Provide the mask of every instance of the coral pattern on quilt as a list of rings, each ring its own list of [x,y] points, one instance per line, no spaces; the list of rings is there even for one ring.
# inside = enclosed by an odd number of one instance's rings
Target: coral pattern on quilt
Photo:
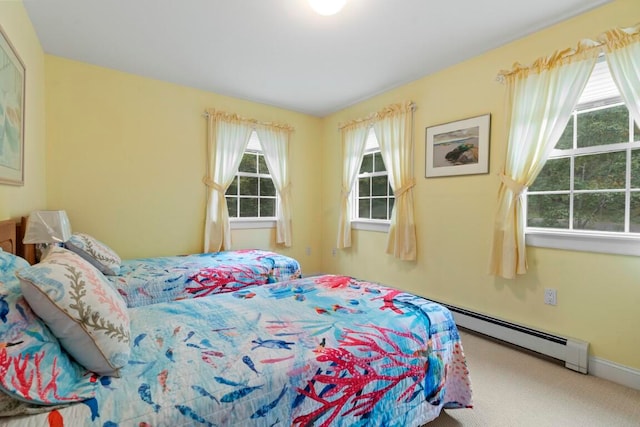
[[[295,426],[420,426],[436,417],[442,409],[471,406],[470,382],[460,338],[451,314],[446,308],[417,296],[384,286],[347,277],[326,275],[248,288],[208,298],[195,298],[156,304],[130,309],[133,342],[131,357],[120,378],[96,377],[97,394],[86,402],[21,420],[21,426],[48,426],[51,419],[62,425],[103,426],[154,426],[167,425],[256,426],[288,425]]]
[[[87,371],[73,360],[61,347],[57,339],[40,319],[33,312],[21,292],[19,283],[14,271],[30,267],[25,260],[0,250],[0,390],[10,396],[25,402],[31,402],[50,405],[81,401],[94,397],[96,385]]]
[[[107,277],[123,297],[130,308],[161,302],[202,297],[216,294],[235,292],[252,285],[262,285],[301,277],[300,265],[295,259],[269,251],[254,249],[197,254],[182,256],[147,258],[123,260],[119,275]]]

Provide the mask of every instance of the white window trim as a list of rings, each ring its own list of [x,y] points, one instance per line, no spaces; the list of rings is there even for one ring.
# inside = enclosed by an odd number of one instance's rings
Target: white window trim
[[[352,220],[351,223],[352,229],[369,231],[378,232],[388,233],[390,226],[390,220],[367,220],[359,219],[357,220]]]
[[[230,222],[230,229],[261,229],[276,228],[276,218],[268,218],[229,218]]]
[[[570,232],[562,230],[555,231],[551,231],[547,229],[538,229],[529,227],[526,232],[525,239],[527,246],[550,248],[575,251],[590,252],[636,256],[640,256],[640,235],[634,234],[622,234],[606,233],[584,232],[574,230]]]

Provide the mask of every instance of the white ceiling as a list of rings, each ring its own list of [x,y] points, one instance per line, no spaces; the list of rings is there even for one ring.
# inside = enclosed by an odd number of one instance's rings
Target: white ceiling
[[[372,96],[442,69],[605,3],[610,0],[351,0],[339,14],[329,17],[316,15],[305,0],[22,0],[46,53],[161,80],[322,117]]]

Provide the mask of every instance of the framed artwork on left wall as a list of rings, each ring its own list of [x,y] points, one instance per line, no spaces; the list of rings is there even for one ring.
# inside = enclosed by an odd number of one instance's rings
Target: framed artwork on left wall
[[[2,28],[0,26],[0,183],[14,185],[24,185],[24,124],[25,102],[25,66]]]

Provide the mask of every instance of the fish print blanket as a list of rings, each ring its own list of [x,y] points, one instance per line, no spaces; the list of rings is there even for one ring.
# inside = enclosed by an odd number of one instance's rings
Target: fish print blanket
[[[325,275],[243,289],[211,298],[196,298],[144,306],[130,309],[133,342],[130,363],[122,369],[120,378],[94,377],[95,396],[82,402],[33,416],[0,419],[0,425],[28,427],[61,425],[76,426],[365,426],[419,426],[437,417],[442,408],[470,407],[471,403],[470,380],[459,335],[451,314],[445,307],[417,296],[388,287],[343,276]]]
[[[258,285],[299,278],[301,274],[300,264],[293,258],[269,251],[251,249],[247,250],[228,251],[180,256],[132,259],[123,261],[118,276],[106,276],[114,285],[129,307],[134,307],[162,302],[199,297],[222,293],[234,292],[251,285]]]

